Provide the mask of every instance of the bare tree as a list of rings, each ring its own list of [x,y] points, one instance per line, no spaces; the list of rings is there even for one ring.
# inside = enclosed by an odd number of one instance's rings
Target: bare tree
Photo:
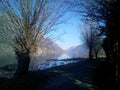
[[[28,69],[31,58],[36,51],[38,46],[39,46],[40,42],[44,36],[51,32],[53,29],[54,31],[53,27],[61,22],[59,21],[60,19],[64,14],[68,8],[69,7],[65,2],[64,0],[58,1],[60,0],[11,0],[1,0],[0,4],[0,8],[1,14],[5,14],[7,16],[9,24],[3,26],[5,27],[7,32],[8,31],[12,33],[13,40],[11,43],[12,46],[18,59],[18,64],[17,68],[16,75],[24,74],[24,73],[28,72]]]
[[[82,31],[81,32],[83,36],[83,43],[84,41],[87,46],[89,50],[89,58],[92,59],[93,58],[93,54],[96,53],[96,59],[97,57],[97,53],[98,53],[100,49],[99,50],[100,46],[99,47],[100,43],[98,46],[98,42],[100,42],[100,39],[98,35],[99,35],[99,31],[95,29],[97,29],[97,23],[96,23],[92,21],[87,21],[87,22],[84,27],[84,30]]]
[[[101,44],[102,46],[103,41],[100,37],[96,36],[95,46],[93,48],[93,53],[96,59],[98,58],[99,54],[97,54],[101,51],[99,50],[102,50]]]
[[[94,13],[98,15],[99,16],[99,14],[97,14],[97,12],[95,8],[97,7],[97,5],[94,0],[76,0],[76,2],[72,1],[68,2],[72,4],[74,8],[73,7],[73,11],[79,14],[81,19],[85,25],[84,27],[84,31],[79,31],[81,32],[83,36],[83,40],[86,44],[89,50],[89,57],[90,59],[93,58],[93,53],[97,52],[96,53],[100,50],[98,48],[97,50],[97,45],[96,47],[98,39],[100,39],[99,37],[101,36],[97,35],[100,33],[100,28],[98,27],[100,27],[99,23],[99,19],[95,17],[97,16],[94,15]],[[92,4],[93,6],[90,5]]]

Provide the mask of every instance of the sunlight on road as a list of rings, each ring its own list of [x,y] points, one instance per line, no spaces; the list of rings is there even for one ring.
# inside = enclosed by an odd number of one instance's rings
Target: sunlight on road
[[[86,83],[76,79],[74,79],[76,85],[80,85],[78,86],[82,87],[92,90],[96,90],[98,88],[94,86],[94,85]]]
[[[56,69],[52,70],[52,72],[58,73],[59,75],[69,82],[69,81],[75,85],[79,86],[77,87],[82,87],[87,89],[90,90],[98,90],[98,87],[97,87],[92,84],[87,83],[87,81],[85,82],[82,81],[73,77],[74,75],[73,74],[66,71],[60,70],[54,70]],[[62,82],[62,81],[61,80],[61,82]]]
[[[59,70],[53,70],[53,72],[61,74],[66,72],[65,71]]]

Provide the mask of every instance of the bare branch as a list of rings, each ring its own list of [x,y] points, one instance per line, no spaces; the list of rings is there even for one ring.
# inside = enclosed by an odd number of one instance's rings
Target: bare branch
[[[65,13],[68,9],[69,7],[70,6],[66,4],[64,0],[61,1],[57,0],[53,0],[52,2],[48,0],[13,0],[11,3],[10,0],[1,0],[1,2],[0,4],[3,6],[0,6],[0,10],[3,10],[3,13],[7,16],[9,24],[4,26],[9,32],[11,32],[14,38],[12,44],[14,41],[13,47],[17,48],[17,50],[23,49],[31,51],[32,54],[34,52],[32,51],[36,51],[36,49],[41,40],[43,39],[45,35],[49,34],[49,33],[55,29],[52,28],[58,24],[60,24],[60,20],[59,20]],[[33,50],[34,48],[35,50]]]

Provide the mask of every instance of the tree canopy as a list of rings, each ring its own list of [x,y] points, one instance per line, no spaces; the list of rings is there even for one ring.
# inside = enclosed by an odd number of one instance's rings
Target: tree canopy
[[[18,60],[18,68],[19,68],[18,72],[24,72],[28,71],[29,63],[31,59],[32,55],[33,56],[37,49],[38,45],[45,35],[49,34],[50,32],[54,30],[54,26],[63,22],[59,20],[65,13],[69,7],[69,6],[66,2],[65,4],[65,0],[60,0],[62,1],[56,0],[18,0],[1,0],[0,5],[0,14],[4,14],[9,18],[6,20],[8,24],[7,24],[2,27],[6,29],[5,30],[7,33],[9,30],[10,34],[11,32],[12,42],[10,42],[17,56]]]

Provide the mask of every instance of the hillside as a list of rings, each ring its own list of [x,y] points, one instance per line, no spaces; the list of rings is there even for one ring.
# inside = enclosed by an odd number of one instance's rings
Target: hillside
[[[54,41],[49,38],[44,38],[40,44],[41,47],[46,48],[46,49],[56,53],[62,53],[63,51],[59,45],[54,42]]]
[[[66,51],[67,54],[72,57],[87,57],[88,55],[88,49],[84,43],[77,46],[73,47],[72,47],[67,50]]]
[[[42,65],[50,63],[50,62],[52,62],[47,60],[57,59],[62,53],[63,55],[64,50],[61,49],[61,47],[49,38],[46,38],[42,39],[42,40],[40,44],[40,48],[39,46],[38,49],[36,50],[38,50],[36,54],[35,53],[35,58],[33,58],[30,64],[30,69],[33,69],[31,70],[36,69],[40,69]]]
[[[82,43],[84,44],[81,44],[77,46],[72,47],[67,50],[66,51],[66,52],[69,56],[74,58],[81,57],[81,58],[84,57],[88,57],[89,53],[89,49],[87,48],[86,44]],[[97,55],[99,56],[97,57],[106,57],[104,50],[101,48]],[[93,55],[94,55],[94,54],[93,53]]]
[[[43,62],[45,60],[53,58],[57,58],[59,56],[64,52],[61,48],[62,47],[58,47],[60,46],[58,45],[53,41],[49,38],[45,38],[41,41],[40,46],[39,48],[38,46],[38,50],[36,54],[35,55],[36,57],[32,59],[35,60],[30,62],[34,63],[32,62],[37,63],[39,62],[37,61],[41,62],[39,61]],[[0,41],[0,67],[3,66],[10,64],[16,64],[17,62],[17,61],[14,51],[13,51],[12,47],[7,44],[1,43]]]

